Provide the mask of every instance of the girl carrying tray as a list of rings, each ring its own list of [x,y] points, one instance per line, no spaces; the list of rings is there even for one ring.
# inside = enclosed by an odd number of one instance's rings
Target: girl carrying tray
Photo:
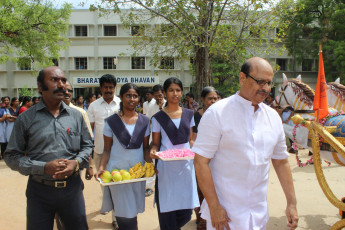
[[[150,151],[150,158],[157,159],[156,166],[158,172],[155,187],[155,200],[157,205],[159,221],[161,230],[179,229],[191,220],[192,210],[199,205],[193,160],[165,161],[160,160],[156,153],[159,151],[174,149],[190,148],[190,142],[192,138],[192,128],[194,125],[193,111],[188,109],[181,108],[180,105],[183,89],[182,82],[178,79],[174,77],[167,79],[164,83],[163,88],[167,103],[165,108],[157,113],[152,118],[152,147]]]
[[[96,176],[100,177],[105,170],[111,171],[113,169],[123,169],[127,170],[140,161],[144,166],[145,161],[152,162],[152,160],[149,156],[149,135],[150,133],[149,120],[146,116],[139,114],[135,111],[139,101],[139,91],[137,86],[131,83],[127,83],[121,87],[120,94],[121,101],[119,113],[113,115],[106,119],[105,127],[103,132],[104,136],[104,149],[99,170]],[[104,187],[103,199],[101,213],[107,212],[113,210],[120,230],[138,230],[137,217],[138,213],[143,213],[145,209],[145,193],[146,181],[114,185]]]

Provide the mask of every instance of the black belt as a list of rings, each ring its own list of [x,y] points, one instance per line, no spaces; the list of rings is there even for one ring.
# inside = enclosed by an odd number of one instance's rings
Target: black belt
[[[67,183],[70,183],[70,180],[75,177],[79,175],[79,172],[77,172],[73,174],[65,180],[47,180],[40,177],[31,175],[29,178],[30,179],[35,182],[49,186],[57,188],[65,188],[67,185]]]

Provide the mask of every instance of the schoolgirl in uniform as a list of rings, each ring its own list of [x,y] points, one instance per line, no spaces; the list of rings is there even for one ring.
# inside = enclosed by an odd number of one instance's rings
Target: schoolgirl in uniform
[[[121,101],[119,113],[113,115],[106,119],[105,127],[103,132],[104,136],[104,149],[99,170],[96,177],[100,177],[105,170],[111,171],[113,169],[123,169],[128,170],[140,161],[144,165],[145,161],[152,162],[152,160],[149,156],[149,144],[150,124],[149,120],[146,116],[136,112],[135,110],[139,102],[139,94],[138,87],[130,82],[121,87],[120,94]],[[103,213],[113,210],[120,230],[138,230],[137,217],[138,213],[144,212],[145,208],[145,181],[142,182],[130,183],[112,186],[105,186],[104,189],[102,206],[101,211]]]
[[[177,78],[173,77],[167,79],[164,83],[163,88],[167,103],[164,109],[155,114],[152,118],[152,147],[150,151],[150,158],[157,159],[156,166],[158,172],[156,180],[155,191],[155,200],[157,205],[160,227],[161,230],[178,230],[191,220],[192,210],[199,205],[193,160],[167,161],[160,160],[156,152],[171,149],[191,148],[190,142],[192,139],[192,128],[194,125],[193,111],[179,106],[183,91],[183,87],[182,82]]]

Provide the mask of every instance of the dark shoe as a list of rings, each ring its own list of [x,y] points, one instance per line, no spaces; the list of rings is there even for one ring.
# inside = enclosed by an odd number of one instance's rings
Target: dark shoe
[[[288,152],[294,154],[296,153],[296,150],[295,150],[291,147]]]

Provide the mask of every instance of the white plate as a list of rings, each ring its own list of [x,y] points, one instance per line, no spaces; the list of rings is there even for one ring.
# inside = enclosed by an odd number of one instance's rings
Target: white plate
[[[133,179],[121,181],[115,182],[104,183],[101,179],[102,178],[97,178],[97,179],[103,187],[104,186],[108,186],[121,184],[132,183],[144,181],[155,178],[153,177],[145,177],[143,178]]]
[[[183,157],[169,158],[163,158],[160,156],[159,156],[162,161],[170,161],[185,160],[194,159],[194,157]],[[157,152],[156,155],[157,155],[161,152]]]

